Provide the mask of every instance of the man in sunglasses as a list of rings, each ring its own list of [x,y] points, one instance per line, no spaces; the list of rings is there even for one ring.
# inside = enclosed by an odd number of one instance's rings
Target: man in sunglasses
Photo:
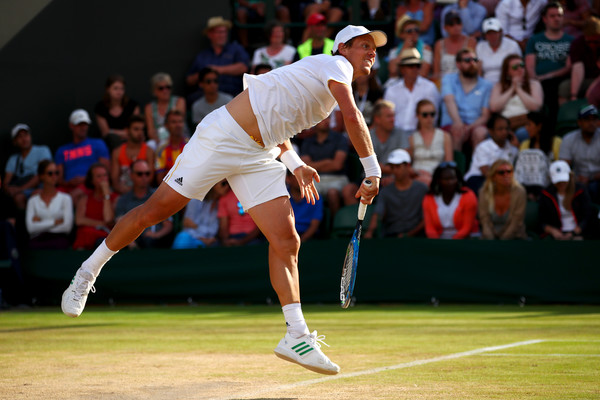
[[[449,132],[452,136],[454,149],[461,151],[465,142],[470,140],[473,149],[487,136],[486,124],[490,116],[489,103],[492,88],[492,84],[478,75],[478,59],[472,49],[461,49],[456,56],[456,62],[459,72],[448,74],[442,79],[442,86],[441,95],[443,100],[442,105],[442,115],[440,124],[441,128]]]
[[[588,105],[580,109],[577,122],[580,129],[571,132],[564,137],[560,148],[559,158],[568,162],[576,176],[578,182],[586,185],[594,203],[600,203],[600,122],[598,109],[593,105]]]
[[[132,184],[131,190],[120,196],[115,206],[115,216],[117,221],[128,212],[148,200],[155,190],[151,185],[153,178],[153,169],[149,163],[143,159],[137,159],[131,164],[129,173]],[[170,216],[168,219],[148,228],[134,241],[127,246],[131,249],[136,248],[169,248],[173,238],[173,224],[172,219]]]
[[[203,93],[203,96],[201,97],[192,104],[191,113],[193,123],[196,125],[201,122],[202,119],[211,112],[231,101],[234,98],[229,94],[219,90],[219,75],[216,70],[207,67],[202,69],[199,73],[199,86]]]

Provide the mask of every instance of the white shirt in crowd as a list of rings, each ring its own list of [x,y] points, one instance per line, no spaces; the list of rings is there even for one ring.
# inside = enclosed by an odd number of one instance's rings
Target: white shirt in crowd
[[[70,196],[62,192],[57,192],[56,196],[53,197],[49,204],[44,203],[39,194],[32,195],[27,203],[26,214],[26,227],[29,234],[33,237],[45,232],[58,233],[69,233],[72,229],[74,218],[72,201]],[[55,225],[56,219],[61,219],[64,221],[61,224]],[[34,217],[40,218],[40,221],[33,221]]]
[[[542,11],[548,0],[529,0],[525,10],[520,0],[501,0],[498,4],[495,11],[496,16],[500,21],[505,35],[509,35],[516,40],[520,41],[533,35],[536,26],[541,16]]]
[[[404,79],[399,80],[398,82],[387,88],[384,94],[384,99],[395,103],[395,127],[401,130],[411,133],[416,130],[417,125],[416,108],[417,103],[421,100],[426,99],[430,100],[436,108],[436,112],[439,111],[439,104],[441,99],[440,94],[435,84],[427,79],[420,76],[418,76],[412,91],[407,88],[404,83]]]
[[[509,161],[514,164],[516,157],[518,153],[518,149],[507,141],[503,147],[498,146],[491,137],[478,144],[474,151],[470,167],[464,178],[466,182],[471,176],[482,176],[481,167],[486,166],[491,166],[497,159],[504,159]]]
[[[483,77],[494,84],[498,82],[500,78],[502,64],[505,57],[511,54],[516,54],[522,57],[522,52],[520,47],[516,41],[505,36],[504,36],[498,49],[494,52],[487,41],[485,40],[480,41],[476,46],[476,54],[482,64]]]

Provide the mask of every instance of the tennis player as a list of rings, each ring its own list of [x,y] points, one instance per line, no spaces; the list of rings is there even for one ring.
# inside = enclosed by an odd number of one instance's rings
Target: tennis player
[[[362,184],[355,195],[368,205],[378,192],[381,171],[375,155],[366,123],[354,100],[350,83],[358,77],[368,75],[374,63],[377,48],[386,44],[387,38],[382,31],[369,31],[365,27],[348,25],[338,33],[334,42],[333,55],[314,55],[259,76],[244,75],[245,90],[226,105],[206,116],[154,194],[143,204],[122,217],[105,240],[81,266],[62,297],[62,310],[67,316],[76,317],[82,313],[90,290],[95,293],[93,285],[102,268],[114,254],[137,238],[146,228],[166,219],[183,208],[191,198],[202,199],[216,183],[226,178],[244,208],[251,216],[269,242],[269,264],[270,280],[282,306],[288,331],[275,350],[277,356],[319,373],[336,375],[340,369],[320,349],[324,336],[308,330],[301,308],[297,262],[300,241],[294,227],[294,217],[285,183],[286,167],[293,173],[299,183],[303,197],[313,204],[318,197],[314,182],[320,179],[316,170],[304,164],[293,150],[289,139],[299,132],[313,126],[328,116],[338,103],[351,141],[359,155],[367,177],[374,183],[370,188]],[[278,155],[283,163],[277,161]]]

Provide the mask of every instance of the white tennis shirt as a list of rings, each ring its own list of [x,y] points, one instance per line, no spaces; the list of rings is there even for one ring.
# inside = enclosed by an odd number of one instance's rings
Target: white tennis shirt
[[[271,71],[261,75],[244,75],[244,88],[248,88],[251,106],[256,117],[265,147],[274,147],[302,131],[315,125],[327,117],[333,110],[337,104],[328,86],[329,81],[333,80],[350,86],[352,82],[353,68],[349,61],[343,56],[333,56],[321,54],[304,58],[292,64]]]

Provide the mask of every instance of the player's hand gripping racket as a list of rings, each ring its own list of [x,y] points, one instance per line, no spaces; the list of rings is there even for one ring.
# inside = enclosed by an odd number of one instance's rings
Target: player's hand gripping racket
[[[346,252],[346,256],[344,262],[341,277],[340,297],[341,307],[346,309],[350,304],[354,288],[358,261],[359,247],[363,221],[366,213],[367,204],[360,202],[358,209],[358,220],[354,231]],[[370,187],[373,183],[369,180],[365,180],[363,185]]]

